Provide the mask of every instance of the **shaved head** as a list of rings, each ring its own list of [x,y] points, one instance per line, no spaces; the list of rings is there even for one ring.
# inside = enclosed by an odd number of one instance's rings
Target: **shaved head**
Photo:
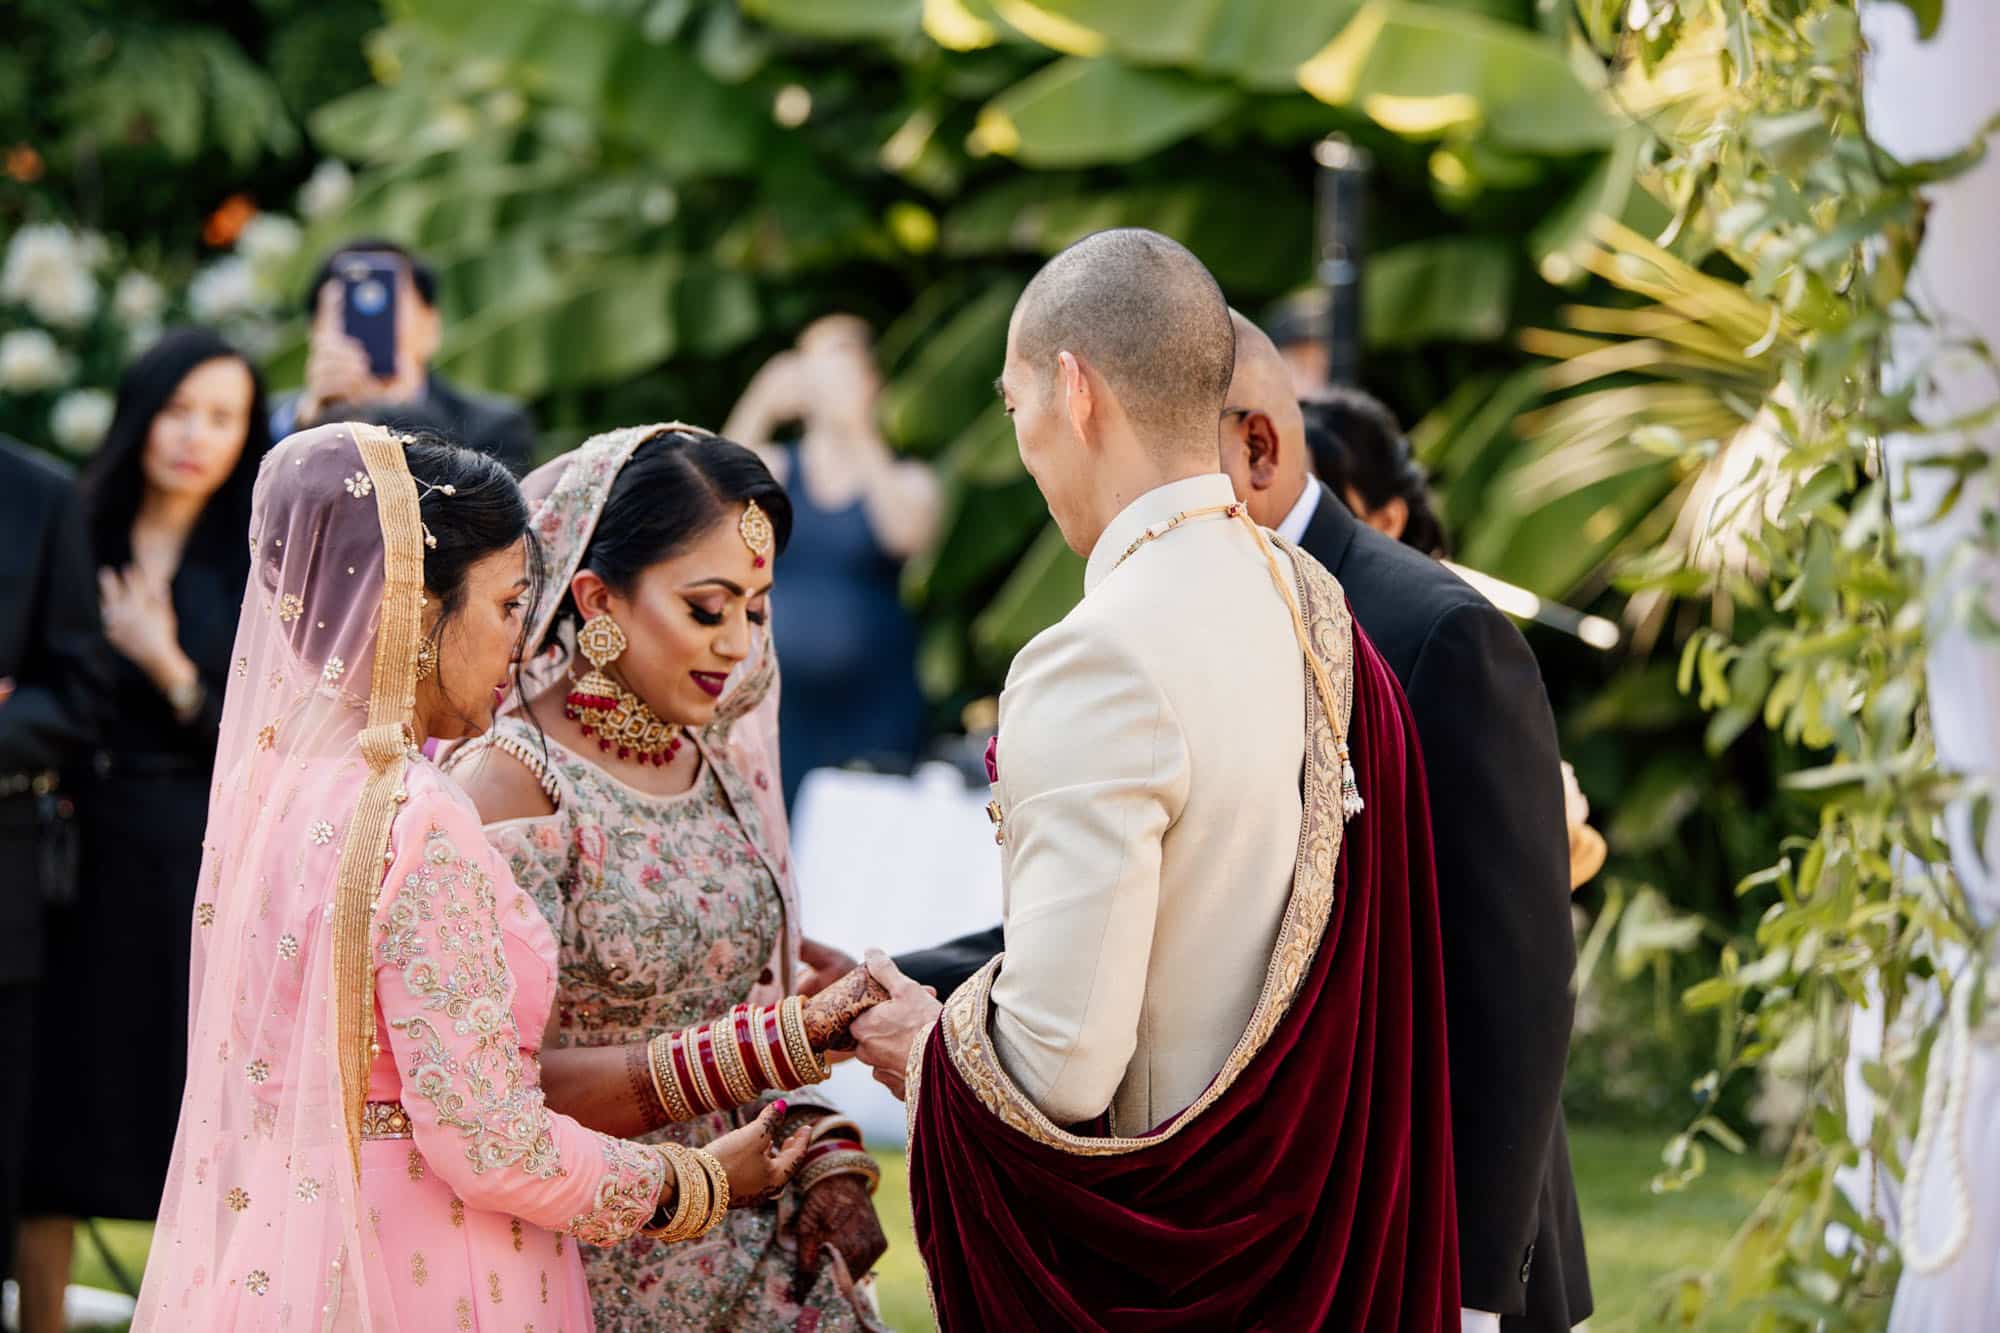
[[[1093,369],[1117,397],[1120,408],[1149,443],[1165,451],[1212,450],[1234,363],[1236,342],[1221,288],[1195,255],[1177,242],[1148,229],[1124,228],[1093,233],[1059,253],[1038,272],[1021,296],[1014,313],[1013,348],[1022,363],[1051,391],[1056,382],[1055,357],[1066,350]]]
[[[1302,496],[1309,481],[1310,466],[1303,416],[1295,395],[1292,374],[1281,352],[1263,330],[1233,309],[1229,312],[1234,342],[1234,371],[1226,402],[1227,415],[1221,433],[1221,465],[1255,520],[1274,530]]]

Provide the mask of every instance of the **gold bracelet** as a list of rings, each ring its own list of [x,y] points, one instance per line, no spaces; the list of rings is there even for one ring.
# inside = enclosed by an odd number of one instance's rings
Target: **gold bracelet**
[[[676,1188],[676,1207],[669,1219],[659,1227],[642,1228],[640,1233],[665,1243],[676,1243],[691,1235],[690,1221],[705,1216],[708,1190],[706,1176],[687,1159],[686,1150],[677,1144],[658,1145],[658,1150],[674,1177]],[[696,1212],[695,1200],[698,1191],[701,1196],[702,1211]]]
[[[774,1056],[764,1035],[764,1019],[768,1007],[760,1006],[752,1008],[749,1018],[752,1037],[751,1045],[769,1088],[779,1091],[786,1090],[786,1084],[778,1070]]]
[[[736,1037],[736,1020],[734,1014],[728,1014],[710,1024],[708,1031],[711,1044],[715,1052],[717,1066],[733,1106],[742,1106],[756,1100],[757,1094],[754,1082],[744,1064]]]
[[[684,1122],[694,1120],[695,1114],[671,1066],[671,1057],[668,1047],[671,1033],[660,1033],[648,1043],[648,1063],[654,1089],[662,1109],[671,1122]]]
[[[817,1083],[829,1077],[830,1069],[820,1062],[807,1037],[803,1016],[804,998],[790,995],[780,1005],[780,1026],[789,1059],[806,1084]]]
[[[695,1233],[695,1239],[704,1236],[723,1220],[730,1208],[731,1194],[725,1168],[714,1154],[702,1149],[690,1149],[689,1153],[707,1173],[711,1211],[701,1228]]]
[[[844,1175],[859,1176],[867,1180],[871,1195],[877,1190],[880,1180],[880,1167],[866,1151],[857,1151],[831,1153],[810,1164],[800,1172],[795,1182],[801,1195],[828,1178]]]

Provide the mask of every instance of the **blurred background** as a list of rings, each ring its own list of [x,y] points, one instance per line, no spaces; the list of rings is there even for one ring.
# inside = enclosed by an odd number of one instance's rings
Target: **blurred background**
[[[1650,126],[1703,116],[1720,94],[1719,32],[1649,62],[1596,57],[1589,26],[1628,7],[1525,0],[1044,0],[240,0],[202,5],[12,0],[0,63],[0,431],[81,465],[107,428],[119,370],[165,326],[188,319],[223,330],[287,390],[304,375],[307,280],[327,249],[356,235],[393,237],[436,266],[443,336],[434,367],[457,384],[524,403],[544,458],[605,427],[674,418],[720,427],[759,368],[819,316],[847,311],[873,330],[876,429],[899,456],[929,463],[938,489],[935,534],[899,567],[928,754],[964,765],[1013,653],[1081,594],[1081,566],[1052,528],[992,392],[1012,300],[1042,259],[1091,230],[1134,223],[1173,234],[1206,260],[1238,308],[1387,402],[1427,473],[1458,562],[1514,586],[1512,610],[1567,606],[1605,623],[1587,642],[1559,612],[1527,623],[1580,785],[1609,844],[1607,868],[1576,898],[1584,980],[1567,1095],[1602,1328],[1636,1316],[1653,1281],[1709,1258],[1771,1173],[1755,1144],[1780,1139],[1804,1105],[1789,1051],[1712,1094],[1750,1156],[1665,1200],[1649,1194],[1662,1130],[1684,1121],[1717,1046],[1714,1018],[1680,1012],[1679,997],[1755,919],[1734,889],[1816,816],[1778,783],[1806,759],[1745,706],[1708,713],[1675,680],[1692,634],[1713,627],[1747,639],[1746,613],[1700,594],[1732,553],[1705,533],[1722,480],[1742,463],[1774,370],[1747,348],[1793,332],[1648,188]],[[909,1327],[928,1317],[906,1243],[886,1265],[885,1301]],[[839,934],[838,912],[815,907],[809,810],[799,828],[808,926]],[[108,1233],[135,1278],[144,1228]],[[117,1285],[85,1244],[92,1280]]]

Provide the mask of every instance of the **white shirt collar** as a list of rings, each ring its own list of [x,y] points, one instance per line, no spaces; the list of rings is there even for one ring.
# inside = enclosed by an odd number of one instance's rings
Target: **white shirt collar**
[[[1309,476],[1299,499],[1275,529],[1278,535],[1291,545],[1298,546],[1302,544],[1306,531],[1316,513],[1323,489],[1317,481]]]
[[[1232,503],[1235,498],[1229,479],[1219,472],[1187,478],[1161,486],[1138,497],[1109,523],[1089,556],[1085,574],[1085,593],[1094,590],[1118,565],[1128,548],[1151,526],[1184,511]]]

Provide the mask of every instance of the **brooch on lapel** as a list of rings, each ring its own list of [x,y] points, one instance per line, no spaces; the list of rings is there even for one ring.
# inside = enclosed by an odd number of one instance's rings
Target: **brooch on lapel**
[[[994,839],[996,844],[1004,845],[1004,821],[1002,808],[997,798],[988,801],[986,812],[994,827]],[[985,766],[990,785],[997,784],[998,778],[997,755],[997,734],[989,739],[985,752]]]

